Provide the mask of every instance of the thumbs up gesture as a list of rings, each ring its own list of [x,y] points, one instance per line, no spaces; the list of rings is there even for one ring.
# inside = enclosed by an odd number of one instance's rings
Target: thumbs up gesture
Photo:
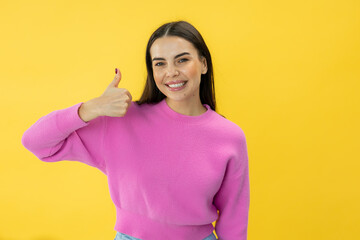
[[[103,94],[99,97],[92,99],[89,101],[82,104],[78,112],[80,117],[83,121],[87,122],[99,116],[103,116],[120,117],[125,116],[126,113],[132,101],[132,97],[130,93],[127,89],[123,88],[118,88],[121,79],[121,75],[120,71],[116,67],[115,71],[116,73],[114,78],[110,84],[107,87]]]

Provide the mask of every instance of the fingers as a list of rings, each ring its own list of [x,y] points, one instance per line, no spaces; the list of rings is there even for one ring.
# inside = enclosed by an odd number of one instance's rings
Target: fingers
[[[126,91],[126,93],[129,97],[130,98],[129,103],[132,101],[132,96],[129,91]]]

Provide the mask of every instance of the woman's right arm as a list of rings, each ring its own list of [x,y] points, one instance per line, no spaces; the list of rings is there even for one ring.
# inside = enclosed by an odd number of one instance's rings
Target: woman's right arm
[[[82,102],[68,108],[54,111],[49,114],[42,117],[33,124],[30,128],[26,130],[22,137],[22,145],[43,161],[50,162],[54,162],[62,160],[70,160],[82,162],[99,169],[106,174],[106,170],[105,161],[101,152],[105,130],[105,116],[121,117],[125,115],[130,104],[131,96],[129,92],[125,89],[116,88],[121,78],[118,71],[114,79],[103,94],[99,97],[84,103]]]
[[[22,137],[22,144],[39,159],[46,162],[55,162],[63,160],[70,160],[82,162],[99,169],[106,173],[105,161],[101,158],[101,148],[105,130],[104,117],[99,117],[85,123],[78,115],[78,110],[85,103],[79,103],[68,108],[54,111],[42,117],[38,120],[28,129],[24,133]]]

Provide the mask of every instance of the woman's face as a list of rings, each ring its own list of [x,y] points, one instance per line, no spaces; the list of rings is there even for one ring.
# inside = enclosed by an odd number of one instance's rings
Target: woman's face
[[[162,37],[155,40],[150,49],[150,55],[152,60],[153,76],[158,89],[171,100],[182,101],[189,103],[193,101],[199,101],[200,97],[199,94],[199,90],[201,78],[201,74],[205,74],[207,71],[206,59],[203,57],[201,61],[200,60],[196,49],[192,43],[180,37],[174,36],[165,36],[167,37]],[[185,85],[169,86],[173,83],[185,83]]]

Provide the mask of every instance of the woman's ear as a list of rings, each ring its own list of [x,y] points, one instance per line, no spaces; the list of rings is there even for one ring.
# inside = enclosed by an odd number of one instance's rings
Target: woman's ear
[[[206,74],[208,69],[207,68],[207,62],[205,57],[203,56],[201,56],[202,68],[202,74]]]

